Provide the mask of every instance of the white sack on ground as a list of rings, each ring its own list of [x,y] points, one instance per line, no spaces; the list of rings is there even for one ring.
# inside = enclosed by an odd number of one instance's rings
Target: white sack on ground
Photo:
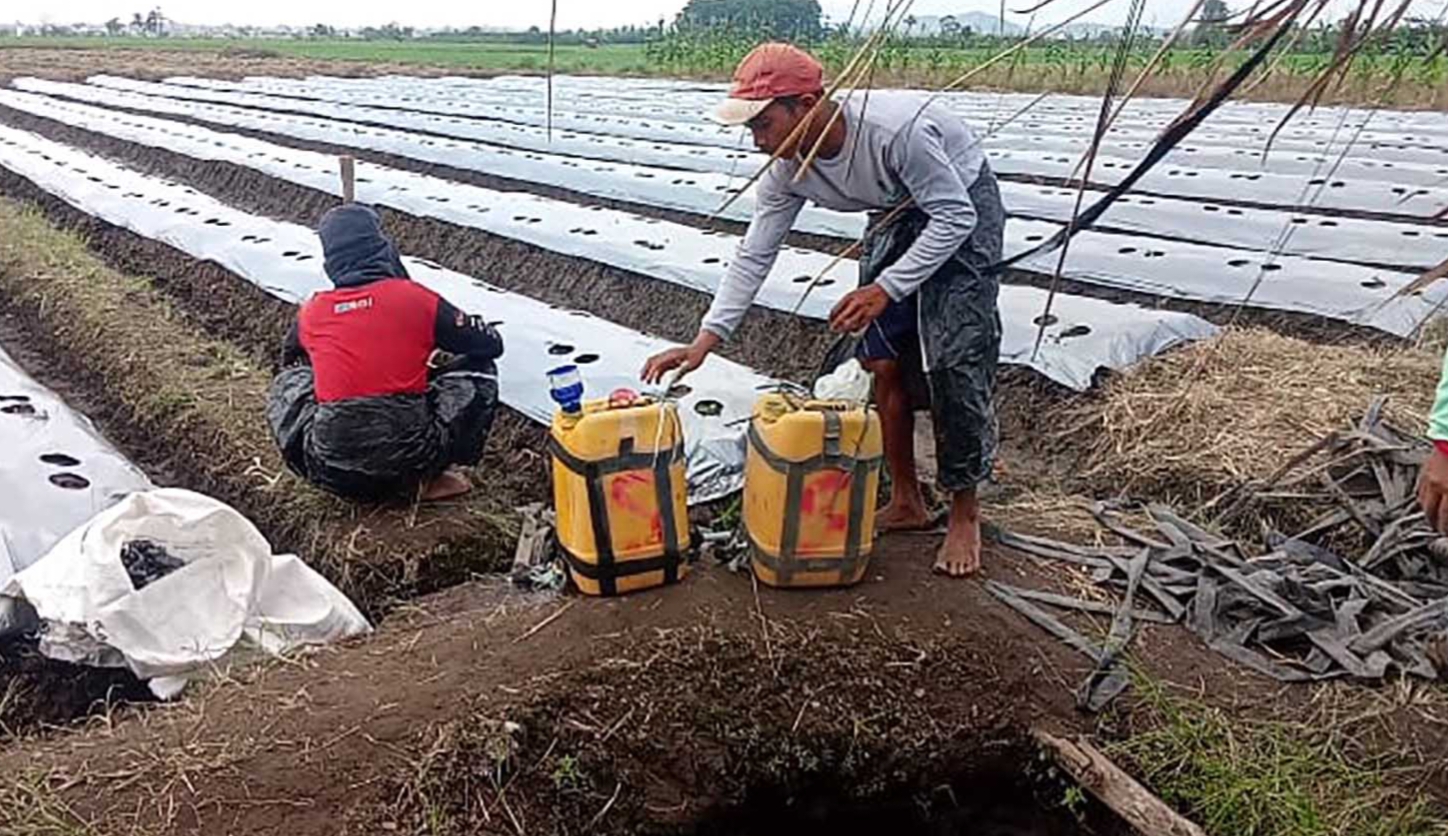
[[[188,676],[202,671],[235,651],[257,650],[274,654],[370,632],[370,624],[341,592],[293,555],[274,555],[268,542],[249,520],[226,504],[182,488],[136,492],[67,535],[38,562],[9,579],[0,594],[26,599],[41,620],[40,651],[51,658],[95,666],[128,667],[162,698],[177,694]]]

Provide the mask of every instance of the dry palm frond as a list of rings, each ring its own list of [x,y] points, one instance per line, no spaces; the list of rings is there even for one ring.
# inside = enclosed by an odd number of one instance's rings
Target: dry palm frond
[[[1341,26],[1341,31],[1333,60],[1311,83],[1274,129],[1267,142],[1268,149],[1279,133],[1303,107],[1316,107],[1334,82],[1340,83],[1356,58],[1370,42],[1394,30],[1406,13],[1412,0],[1402,0],[1394,11],[1380,24],[1376,23],[1385,0],[1359,0],[1358,5],[1348,13]],[[1297,20],[1294,16],[1282,25],[1290,27]],[[1371,8],[1364,18],[1364,12],[1370,4]]]
[[[1445,260],[1418,277],[1394,294],[1394,298],[1412,294],[1421,291],[1433,283],[1448,276],[1448,260]]]
[[[1128,191],[1233,93],[1237,90],[1250,74],[1257,69],[1289,29],[1283,27],[1269,33],[1267,39],[1225,80],[1203,98],[1195,102],[1162,133],[1143,157],[1128,174],[1087,209],[1077,215],[1072,224],[1043,243],[992,266],[996,270],[1003,269],[1028,258],[1055,251],[1077,233],[1091,227],[1120,197]]]
[[[1105,131],[1109,132],[1126,107],[1135,97],[1145,82],[1156,70],[1177,41],[1205,4],[1205,0],[1194,0],[1194,5],[1178,25],[1162,43],[1152,57],[1138,74],[1135,80],[1123,95],[1119,103],[1105,124]],[[1067,180],[1075,179],[1079,175],[1081,167],[1086,160],[1083,156]]]
[[[1071,219],[1067,226],[1043,312],[1037,321],[1039,325],[1032,355],[1033,361],[1044,339],[1050,318],[1050,312],[1063,273],[1071,239],[1075,231],[1099,149],[1106,136],[1112,116],[1112,103],[1124,74],[1144,7],[1144,0],[1133,0],[1102,100],[1095,131],[1084,157],[1084,173],[1078,184]]]
[[[1332,0],[1317,0],[1316,5],[1306,19],[1295,26],[1295,32],[1292,38],[1280,53],[1255,81],[1244,90],[1244,94],[1249,94],[1263,84],[1274,75],[1284,59],[1293,52],[1295,48],[1307,34],[1313,24],[1327,7]]]

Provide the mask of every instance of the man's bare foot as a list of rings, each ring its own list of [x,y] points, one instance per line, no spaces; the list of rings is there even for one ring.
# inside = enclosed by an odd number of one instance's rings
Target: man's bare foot
[[[950,521],[945,540],[938,552],[933,568],[936,572],[953,577],[964,577],[975,574],[981,570],[981,536],[978,499],[974,490],[957,492],[953,495]]]
[[[471,482],[459,472],[450,469],[445,471],[437,477],[424,485],[419,498],[422,502],[437,501],[452,498],[466,494],[473,488]]]
[[[935,519],[922,502],[906,503],[892,501],[877,514],[875,526],[878,532],[905,531],[914,531],[931,527]]]
[[[933,568],[935,572],[953,577],[966,577],[978,573],[981,568],[980,546],[978,532],[974,538],[962,536],[947,535],[945,542],[939,548]]]

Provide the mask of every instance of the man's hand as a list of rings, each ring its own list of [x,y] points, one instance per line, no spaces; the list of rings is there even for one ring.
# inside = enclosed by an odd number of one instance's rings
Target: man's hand
[[[857,333],[861,331],[882,314],[891,300],[885,290],[876,284],[869,284],[850,293],[843,297],[831,312],[829,324],[832,330],[839,333]]]
[[[648,360],[641,374],[643,381],[651,385],[659,383],[669,372],[679,369],[681,377],[697,369],[720,342],[720,338],[708,331],[701,331],[699,335],[689,346],[671,349],[655,355]]]
[[[1420,475],[1418,487],[1418,499],[1429,524],[1439,532],[1448,534],[1448,456],[1436,448],[1426,463]]]

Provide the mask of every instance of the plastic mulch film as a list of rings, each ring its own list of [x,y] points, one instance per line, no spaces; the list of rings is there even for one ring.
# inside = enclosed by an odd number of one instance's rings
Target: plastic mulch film
[[[686,172],[613,160],[595,160],[516,149],[476,141],[432,136],[412,131],[354,124],[336,119],[169,98],[98,87],[25,78],[14,82],[21,89],[105,105],[189,118],[227,128],[255,130],[303,140],[349,146],[490,175],[566,189],[593,196],[709,215],[743,182],[738,177],[715,172]],[[1448,229],[1439,226],[1326,215],[1312,211],[1236,206],[1158,196],[1129,196],[1117,202],[1096,225],[1096,229],[1227,247],[1373,265],[1397,265],[1421,271],[1448,257]],[[1008,224],[1008,253],[1029,247],[1022,238],[1040,229],[1022,224],[1023,219],[1066,222],[1075,210],[1075,189],[1002,181],[1002,197],[1013,220]],[[863,215],[835,212],[810,205],[801,212],[794,225],[797,231],[852,239],[864,234]],[[753,187],[725,208],[723,218],[743,222],[753,216]],[[10,106],[52,117],[66,104],[53,100],[38,102],[11,99]]]
[[[213,260],[275,296],[294,303],[330,285],[323,274],[320,244],[312,230],[239,212],[203,194],[152,178],[28,133],[0,127],[0,164],[73,206],[104,221],[164,243],[199,259]],[[410,275],[466,311],[487,317],[502,332],[508,349],[498,365],[503,402],[536,421],[547,423],[554,413],[545,378],[549,368],[571,362],[579,364],[591,396],[602,396],[618,387],[638,387],[638,373],[647,358],[668,344],[582,312],[555,308],[419,259],[406,259]],[[687,439],[686,451],[692,501],[705,501],[729,494],[740,486],[745,451],[743,431],[757,396],[776,382],[728,360],[712,356],[689,380],[690,392],[678,399]]]
[[[1075,238],[1062,275],[1079,281],[1154,295],[1269,308],[1324,316],[1401,335],[1410,334],[1448,298],[1448,286],[1436,285],[1415,296],[1396,297],[1395,292],[1416,277],[1414,273],[1288,256],[1270,258],[1262,252],[1087,231]],[[360,198],[419,216],[436,218],[713,293],[739,243],[736,236],[520,193],[499,191],[382,166],[368,166],[358,181]],[[0,90],[0,102],[109,135],[203,159],[224,160],[315,189],[339,193],[332,157],[205,128],[36,97],[25,93]],[[817,252],[788,247],[781,255],[758,301],[766,306],[822,319],[854,281],[855,264]],[[1007,252],[1018,252],[1048,238],[1058,226],[1016,219],[1007,226]],[[1055,270],[1057,255],[1050,252],[1017,265],[1044,273]],[[1034,344],[1034,313],[1005,325]],[[1038,356],[1036,367],[1078,389],[1088,384],[1091,375],[1062,380]],[[823,275],[825,283],[800,304],[801,293],[811,277]],[[1144,215],[1154,209],[1152,198],[1126,198]],[[1080,325],[1096,329],[1100,322],[1086,321],[1059,326],[1061,334]],[[1002,292],[1027,301],[1024,289],[1013,287]],[[1019,309],[1015,298],[1001,303],[1006,310]],[[1218,207],[1227,218],[1234,209]]]
[[[1417,185],[1441,183],[1448,161],[1442,150],[1448,143],[1448,118],[1432,113],[1327,109],[1298,115],[1274,140],[1271,155],[1260,156],[1268,136],[1287,111],[1283,106],[1230,102],[1213,114],[1185,145],[1169,154],[1168,161],[1205,167],[1261,170],[1284,174],[1308,173],[1347,150],[1338,173],[1354,178]],[[444,79],[397,77],[358,79],[315,77],[304,79],[250,78],[239,81],[176,77],[166,83],[216,92],[256,93],[303,99],[336,101],[421,112],[454,114],[542,127],[547,121],[542,83],[513,84],[507,79]],[[708,122],[705,115],[723,94],[723,89],[629,90],[593,84],[584,79],[558,77],[553,90],[554,127],[681,143],[734,146],[740,132]],[[1090,97],[1011,95],[953,92],[936,97],[977,126],[993,129],[1004,147],[1029,143],[1035,150],[1080,153],[1090,141],[1100,104]],[[1138,99],[1130,103],[1105,140],[1103,151],[1110,156],[1133,155],[1146,147],[1189,103],[1183,100]]]
[[[602,209],[517,193],[495,191],[381,167],[365,167],[357,180],[358,199],[487,231],[559,253],[589,259],[712,295],[738,243],[735,237]],[[1033,287],[1003,286],[999,297],[1004,330],[1001,361],[1032,367],[1056,381],[1081,391],[1089,387],[1099,368],[1119,369],[1176,343],[1210,335],[1216,329],[1196,316],[1068,295],[1058,295],[1042,349],[1036,353],[1037,319],[1044,308],[1045,292]],[[176,152],[195,154],[204,159],[224,159],[296,183],[336,194],[341,191],[334,158],[186,125],[162,123],[160,136],[152,139]],[[855,285],[856,263],[847,260],[831,268],[831,255],[789,247],[780,256],[756,300],[763,306],[824,320],[843,294]],[[134,130],[143,123],[126,115],[92,112],[93,124],[105,130]],[[812,277],[825,276],[814,292],[804,295]],[[1111,258],[1124,259],[1118,247],[1102,248]],[[1416,310],[1418,299],[1406,301]]]
[[[151,488],[148,478],[110,445],[86,417],[70,409],[59,396],[31,378],[0,348],[0,445],[6,453],[0,457],[0,583],[45,555],[62,537],[130,493]],[[6,609],[0,598],[0,632],[5,631]]]
[[[606,115],[554,113],[554,139],[596,141],[600,145],[651,147],[650,143],[701,143],[695,148],[678,145],[674,164],[696,169],[750,174],[764,159],[753,152],[738,156],[744,137],[738,132],[722,132],[714,125],[691,130],[689,124]],[[95,76],[93,83],[152,94],[307,113],[339,107],[363,108],[364,119],[389,125],[416,115],[457,121],[469,128],[488,126],[511,129],[513,136],[531,130],[548,139],[542,128],[547,116],[540,107],[513,109],[511,117],[519,120],[521,109],[532,113],[521,121],[502,121],[497,114],[479,120],[471,103],[434,99],[435,113],[355,104],[355,93],[333,92],[342,102],[137,81],[110,76]],[[1144,177],[1136,190],[1161,195],[1225,200],[1239,198],[1250,183],[1251,202],[1279,205],[1302,203],[1303,178],[1296,173],[1267,172],[1244,156],[1240,165],[1227,169],[1201,168],[1179,156],[1174,163]],[[1448,207],[1448,189],[1441,181],[1435,186],[1411,186],[1351,178],[1340,170],[1322,176],[1324,189],[1315,202],[1318,207],[1428,218]],[[1063,178],[1074,174],[1080,152],[1061,154],[1021,147],[1026,141],[1016,128],[1004,130],[986,154],[998,172],[1010,175]],[[1110,187],[1133,166],[1135,155],[1124,145],[1114,155],[1110,147],[1099,153],[1093,183]],[[1321,139],[1282,139],[1278,152],[1318,154],[1353,137],[1367,148],[1374,136],[1340,131]],[[1083,115],[1076,123],[1057,121],[1033,130],[1060,136],[1088,136],[1093,124]],[[1446,159],[1434,145],[1410,146],[1414,160],[1438,165]],[[1242,134],[1235,144],[1247,151],[1266,139],[1266,134]],[[1373,157],[1391,157],[1397,145],[1368,152]],[[1155,132],[1142,131],[1134,142],[1149,144]],[[678,111],[703,113],[705,109],[681,104]],[[393,97],[391,108],[406,108],[408,104]],[[730,151],[721,159],[707,150]]]

